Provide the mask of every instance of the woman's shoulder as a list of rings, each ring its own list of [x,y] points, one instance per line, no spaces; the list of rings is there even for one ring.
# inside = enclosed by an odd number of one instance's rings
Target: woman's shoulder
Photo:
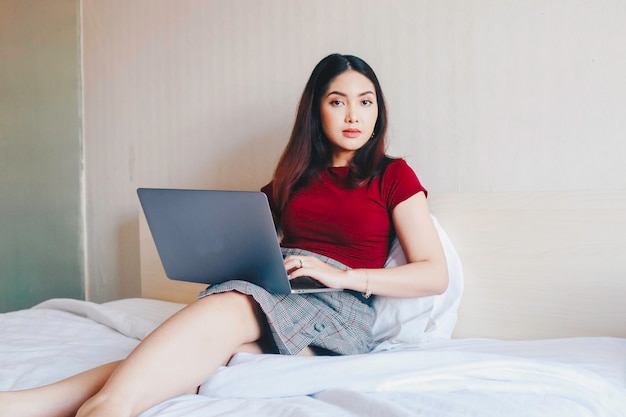
[[[402,158],[388,158],[388,161],[384,169],[383,174],[386,178],[393,177],[397,177],[412,176],[410,177],[416,176],[415,172],[410,166],[406,160]]]
[[[389,162],[381,178],[381,190],[384,195],[388,196],[389,200],[394,202],[392,206],[419,192],[423,192],[427,195],[427,190],[421,183],[415,172],[404,158],[395,158]]]

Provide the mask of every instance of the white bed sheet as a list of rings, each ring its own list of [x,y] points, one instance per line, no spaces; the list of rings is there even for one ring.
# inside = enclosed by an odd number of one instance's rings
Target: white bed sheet
[[[275,355],[238,354],[228,367],[223,367],[201,387],[201,395],[181,396],[158,405],[143,413],[141,417],[218,416],[390,416],[465,417],[482,416],[567,416],[622,417],[626,415],[626,339],[608,338],[577,338],[533,341],[459,340],[443,340],[423,345],[390,345],[371,354],[343,357],[287,357]],[[48,383],[103,363],[122,358],[161,321],[180,308],[178,304],[136,299],[99,305],[75,300],[49,300],[35,308],[0,315],[0,390],[14,390]]]

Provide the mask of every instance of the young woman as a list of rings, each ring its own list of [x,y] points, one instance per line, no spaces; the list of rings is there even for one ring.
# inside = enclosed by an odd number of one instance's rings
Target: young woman
[[[0,394],[0,417],[50,416],[133,417],[164,400],[185,393],[194,393],[199,385],[237,352],[278,352],[282,354],[352,354],[369,352],[374,346],[371,330],[374,318],[370,295],[416,297],[440,294],[446,289],[448,277],[444,255],[427,206],[426,193],[412,169],[401,159],[393,159],[385,155],[387,116],[384,98],[377,77],[367,63],[355,56],[332,54],[320,61],[313,71],[302,95],[292,134],[275,171],[272,182],[263,188],[269,199],[276,223],[281,232],[286,268],[291,278],[309,276],[332,288],[341,288],[345,291],[299,295],[275,295],[247,282],[233,281],[214,286],[201,293],[199,299],[170,318],[150,335],[123,361],[107,364],[50,385],[34,389]],[[406,265],[383,269],[391,242],[397,235],[408,261]]]

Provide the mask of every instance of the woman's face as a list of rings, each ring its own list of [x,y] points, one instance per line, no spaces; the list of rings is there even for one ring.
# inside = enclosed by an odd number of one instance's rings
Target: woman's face
[[[349,69],[335,78],[330,84],[321,101],[320,111],[323,131],[331,143],[333,156],[332,166],[348,166],[355,152],[367,143],[372,136],[378,115],[377,99],[373,83],[366,77],[360,73]]]

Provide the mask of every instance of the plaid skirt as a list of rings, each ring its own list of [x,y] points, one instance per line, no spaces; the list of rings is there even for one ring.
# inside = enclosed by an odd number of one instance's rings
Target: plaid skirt
[[[272,339],[280,354],[294,355],[309,346],[315,351],[341,355],[367,353],[375,347],[371,329],[375,318],[375,310],[350,291],[325,292],[305,294],[271,294],[261,287],[245,281],[234,280],[219,284],[213,285],[200,293],[200,298],[216,293],[235,291],[252,296],[266,316]],[[283,256],[294,255],[315,256],[332,265],[342,269],[348,269],[348,267],[330,258],[297,249],[283,249]]]

